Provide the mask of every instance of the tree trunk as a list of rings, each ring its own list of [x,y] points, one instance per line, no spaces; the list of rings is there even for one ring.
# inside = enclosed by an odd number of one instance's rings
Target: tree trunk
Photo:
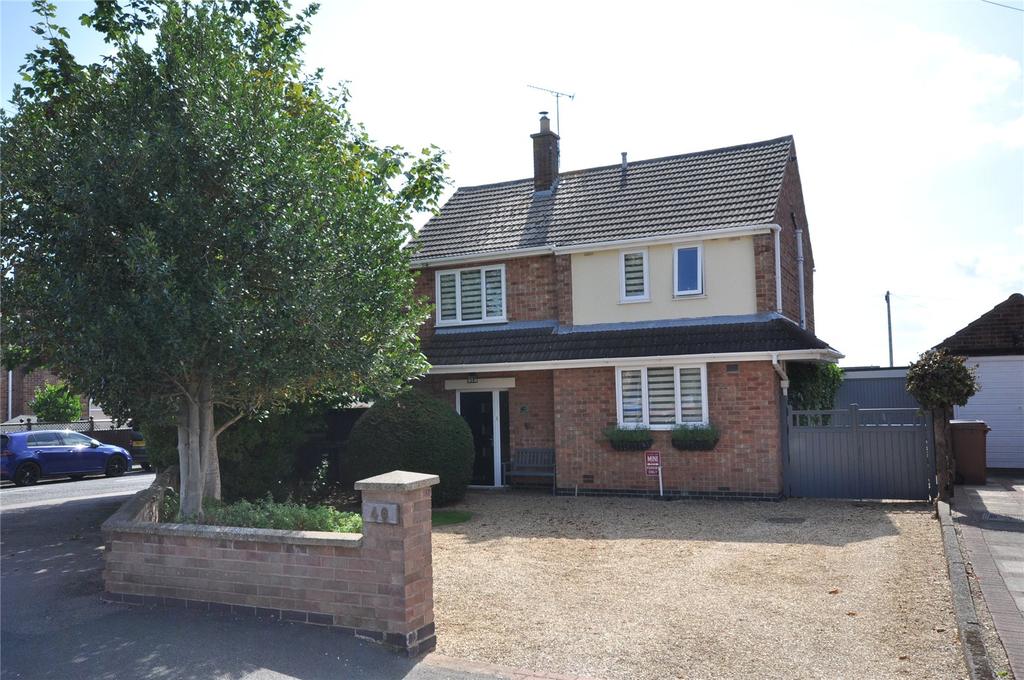
[[[188,396],[184,409],[187,415],[185,422],[186,435],[185,439],[186,443],[184,452],[181,451],[181,445],[179,441],[179,455],[182,465],[182,473],[180,493],[181,503],[180,513],[185,517],[202,517],[202,499],[204,467],[202,463],[201,455],[200,404],[198,398],[198,389]]]
[[[938,490],[938,499],[947,502],[953,495],[953,486],[955,478],[955,466],[952,451],[949,421],[952,415],[950,407],[932,409],[933,438],[935,449]]]
[[[207,455],[207,470],[205,478],[204,494],[204,498],[212,498],[218,500],[222,499],[221,481],[219,463],[219,457],[217,445],[217,438],[214,437],[210,439]]]

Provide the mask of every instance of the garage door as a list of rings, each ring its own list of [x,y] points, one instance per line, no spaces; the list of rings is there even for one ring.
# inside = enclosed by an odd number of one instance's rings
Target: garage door
[[[987,438],[987,467],[1024,468],[1024,356],[1003,357],[972,357],[967,360],[968,365],[977,366],[978,380],[982,388],[965,406],[956,408],[956,417],[962,419],[975,419],[985,421],[991,429]]]

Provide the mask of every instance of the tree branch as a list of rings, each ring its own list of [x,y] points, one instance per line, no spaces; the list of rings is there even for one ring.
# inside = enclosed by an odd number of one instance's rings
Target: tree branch
[[[222,424],[219,428],[216,428],[213,434],[213,438],[215,439],[225,430],[243,417],[244,417],[244,413],[238,413],[233,417],[226,422]]]

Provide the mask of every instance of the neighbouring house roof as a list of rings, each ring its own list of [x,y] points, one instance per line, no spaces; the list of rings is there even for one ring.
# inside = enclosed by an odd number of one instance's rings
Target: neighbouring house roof
[[[459,189],[414,238],[415,260],[424,261],[544,247],[567,246],[682,234],[689,232],[773,223],[785,168],[792,154],[793,137],[789,136],[744,145],[628,163],[624,173],[621,164],[561,173],[554,191],[535,192],[533,178]]]
[[[1024,355],[1024,295],[1015,292],[1006,299],[953,335],[939,343],[936,347],[959,355],[970,356]]]
[[[422,350],[434,367],[488,364],[547,362],[574,360],[623,358],[807,350],[833,350],[824,342],[787,319],[772,315],[752,315],[748,321],[716,323],[619,324],[617,329],[608,324],[565,328],[555,325],[532,324],[500,330],[437,332],[424,341]]]

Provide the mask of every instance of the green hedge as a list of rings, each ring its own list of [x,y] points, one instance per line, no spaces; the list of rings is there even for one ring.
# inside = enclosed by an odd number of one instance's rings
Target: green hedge
[[[462,500],[471,479],[474,455],[473,437],[464,419],[448,404],[419,389],[412,389],[396,397],[376,402],[355,424],[344,447],[343,467],[347,483],[398,469],[439,475],[440,483],[432,488],[433,504],[438,505]]]
[[[308,405],[296,405],[283,412],[267,416],[264,420],[246,419],[240,421],[221,434],[217,441],[221,471],[222,494],[225,502],[246,499],[252,501],[260,500],[269,493],[277,501],[285,500],[297,491],[300,481],[296,465],[298,453],[325,429],[324,408]],[[178,463],[176,427],[143,423],[142,429],[150,462],[159,470]]]

